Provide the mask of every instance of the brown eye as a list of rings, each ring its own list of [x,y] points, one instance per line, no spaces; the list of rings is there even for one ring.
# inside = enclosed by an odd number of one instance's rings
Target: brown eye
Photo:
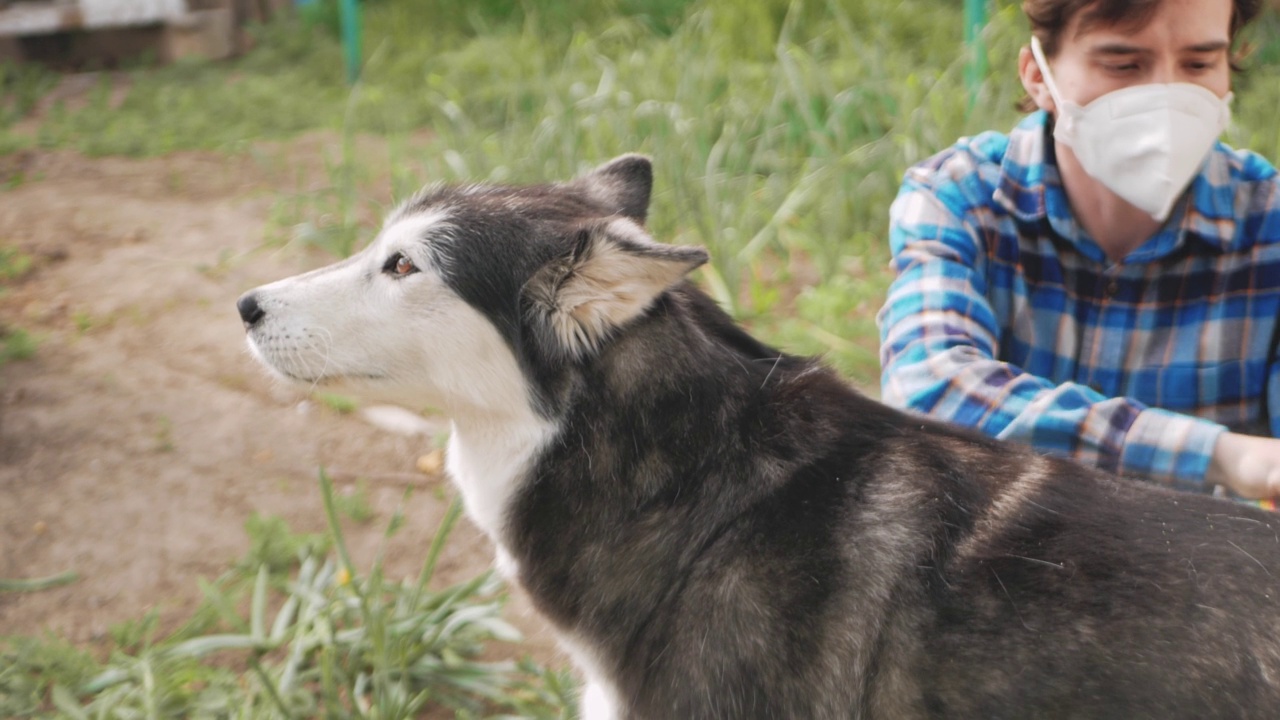
[[[383,270],[396,276],[405,276],[417,271],[416,266],[407,257],[402,254],[396,254],[389,258]]]

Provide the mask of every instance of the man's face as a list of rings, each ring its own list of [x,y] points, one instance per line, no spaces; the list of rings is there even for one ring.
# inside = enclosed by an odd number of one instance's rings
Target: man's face
[[[1229,37],[1232,0],[1164,0],[1148,23],[1140,27],[1093,25],[1081,31],[1079,13],[1062,33],[1057,55],[1048,62],[1063,99],[1084,105],[1109,92],[1132,86],[1155,83],[1190,83],[1200,85],[1222,98],[1230,90]],[[1053,100],[1037,96],[1040,106],[1053,109]]]

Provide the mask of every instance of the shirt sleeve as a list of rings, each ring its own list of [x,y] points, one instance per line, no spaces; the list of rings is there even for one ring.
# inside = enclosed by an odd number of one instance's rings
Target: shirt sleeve
[[[1214,445],[1225,428],[1217,423],[1144,405],[1133,398],[1109,398],[1078,382],[1055,383],[997,359],[1001,328],[987,296],[986,244],[975,214],[957,187],[934,188],[918,174],[909,173],[890,211],[890,242],[896,275],[878,319],[881,343],[881,397],[885,403],[978,429],[994,437],[1025,442],[1043,451],[1068,456],[1081,463],[1114,472],[1141,475],[1184,489],[1209,492],[1214,488],[1203,481]]]

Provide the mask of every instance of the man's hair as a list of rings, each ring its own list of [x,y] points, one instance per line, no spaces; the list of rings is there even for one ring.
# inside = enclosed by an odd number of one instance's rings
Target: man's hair
[[[1030,23],[1032,33],[1038,38],[1046,56],[1053,57],[1059,50],[1063,34],[1076,16],[1081,16],[1076,32],[1086,31],[1097,26],[1139,27],[1150,19],[1164,0],[1023,0],[1022,8]],[[1259,14],[1263,0],[1232,0],[1233,6],[1229,30],[1230,41],[1234,44],[1237,33]],[[1240,71],[1241,48],[1236,48],[1231,57],[1231,70]],[[1024,111],[1034,110],[1036,106],[1029,97],[1024,97],[1017,107]]]
[[[1085,31],[1100,25],[1138,27],[1150,19],[1164,0],[1023,0],[1022,7],[1029,20],[1032,32],[1038,37],[1047,57],[1052,57],[1057,53],[1063,33],[1074,18],[1079,14],[1081,19],[1076,32]],[[1233,43],[1238,31],[1254,19],[1260,11],[1263,0],[1233,0],[1233,8],[1229,32]]]

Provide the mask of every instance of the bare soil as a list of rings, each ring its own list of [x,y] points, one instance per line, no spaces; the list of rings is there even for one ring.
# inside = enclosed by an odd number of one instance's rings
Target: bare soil
[[[430,417],[397,432],[376,425],[359,412],[341,413],[270,381],[247,353],[234,303],[239,294],[254,286],[333,261],[323,251],[265,240],[274,200],[320,167],[321,153],[339,139],[317,134],[239,156],[187,152],[154,159],[89,159],[70,152],[33,152],[0,158],[0,197],[0,248],[17,248],[35,258],[32,269],[0,290],[0,325],[22,328],[39,338],[34,357],[0,365],[0,579],[31,578],[73,570],[80,578],[69,585],[35,592],[0,593],[0,635],[50,632],[92,648],[113,624],[156,610],[169,627],[183,619],[199,601],[198,577],[217,577],[249,549],[245,521],[253,513],[281,516],[298,532],[323,532],[326,525],[316,475],[324,467],[342,492],[364,485],[375,517],[365,523],[347,522],[347,537],[359,562],[368,564],[406,487],[416,488],[406,510],[407,524],[390,545],[388,565],[392,577],[416,572],[454,492],[442,476],[417,469],[444,420]],[[464,520],[454,532],[437,572],[439,584],[467,579],[490,567],[492,547]],[[506,612],[527,634],[527,644],[494,652],[562,664],[547,631],[518,594]]]

